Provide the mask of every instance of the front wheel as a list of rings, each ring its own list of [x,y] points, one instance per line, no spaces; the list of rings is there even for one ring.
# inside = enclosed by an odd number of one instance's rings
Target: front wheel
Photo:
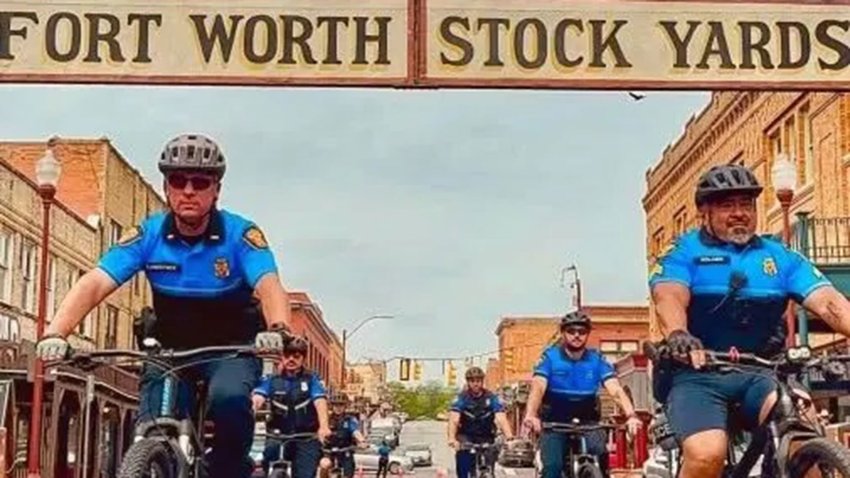
[[[126,452],[117,478],[177,478],[177,462],[166,442],[149,439],[143,439],[133,444]]]
[[[602,472],[598,466],[594,464],[590,463],[585,463],[580,465],[578,471],[577,478],[604,478]]]
[[[393,463],[389,464],[388,469],[389,473],[393,475],[399,475],[401,471],[401,465],[398,463]]]
[[[271,471],[268,478],[290,478],[285,470],[277,469]]]
[[[811,476],[828,476],[832,478],[844,477],[850,478],[850,450],[833,441],[823,438],[817,438],[806,441],[795,451],[788,464],[789,478],[801,478],[807,475],[810,471],[815,472]]]

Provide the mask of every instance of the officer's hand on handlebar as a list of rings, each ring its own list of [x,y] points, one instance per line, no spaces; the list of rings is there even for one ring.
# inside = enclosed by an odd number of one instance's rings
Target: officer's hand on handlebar
[[[259,351],[268,352],[279,353],[283,351],[284,343],[283,337],[280,332],[274,331],[266,331],[258,333],[255,339],[255,346]]]
[[[530,431],[536,433],[540,433],[542,429],[542,424],[539,418],[534,416],[526,416],[523,421],[523,426],[527,428]]]
[[[448,446],[453,449],[456,450],[458,450],[460,446],[460,444],[457,439],[449,439],[448,442]]]
[[[52,361],[63,360],[67,358],[71,350],[70,344],[68,342],[65,338],[59,335],[48,335],[38,342],[36,346],[36,356],[44,361]]]
[[[643,421],[639,418],[634,415],[628,418],[626,422],[627,429],[629,433],[629,435],[635,437],[639,429],[643,426]]]
[[[318,430],[317,434],[319,439],[322,443],[327,443],[328,440],[332,434],[332,431],[327,427],[320,427]]]
[[[685,330],[676,330],[668,335],[666,341],[674,359],[684,363],[690,363],[695,369],[699,369],[705,365],[706,361],[705,354],[701,341]]]

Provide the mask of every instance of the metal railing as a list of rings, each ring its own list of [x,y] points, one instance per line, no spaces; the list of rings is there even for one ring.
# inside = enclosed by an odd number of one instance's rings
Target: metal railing
[[[800,252],[816,264],[850,264],[850,217],[818,218],[800,214],[792,235],[792,248]]]

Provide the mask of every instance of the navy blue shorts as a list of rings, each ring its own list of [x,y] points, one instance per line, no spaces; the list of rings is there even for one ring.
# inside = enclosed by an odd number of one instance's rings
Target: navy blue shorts
[[[740,416],[746,429],[751,430],[758,425],[758,419],[762,406],[769,394],[776,389],[776,383],[773,377],[753,373],[737,372],[724,373],[684,370],[677,373],[673,378],[673,383],[666,404],[666,410],[670,425],[680,443],[690,436],[700,432],[714,429],[727,430],[729,407],[734,404],[740,404]]]

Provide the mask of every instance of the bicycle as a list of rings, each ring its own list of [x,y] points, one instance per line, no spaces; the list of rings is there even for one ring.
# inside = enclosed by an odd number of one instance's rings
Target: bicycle
[[[106,365],[104,359],[122,358],[136,360],[164,369],[160,413],[156,418],[139,423],[135,429],[133,442],[124,456],[117,478],[202,478],[206,477],[205,446],[202,426],[205,422],[206,396],[201,390],[195,417],[177,419],[177,387],[179,379],[175,374],[180,370],[215,360],[220,360],[255,354],[254,346],[212,346],[178,351],[160,348],[157,343],[146,340],[144,350],[121,349],[85,350],[71,351],[67,359],[48,364],[52,366],[70,364],[87,371]],[[172,366],[170,361],[200,356],[204,358]],[[216,359],[210,359],[209,355],[215,355]]]
[[[498,446],[493,443],[475,443],[463,442],[457,449],[464,451],[469,451],[475,458],[475,463],[470,473],[470,478],[493,478],[495,471],[493,460],[490,460],[489,454],[490,450]]]
[[[351,445],[352,446],[323,448],[323,456],[328,457],[331,461],[331,466],[326,470],[322,470],[322,474],[320,476],[323,478],[340,478],[344,477],[344,469],[339,464],[339,459],[347,456],[353,458],[353,453],[357,450],[357,446]]]
[[[542,422],[542,429],[551,432],[564,434],[571,438],[564,457],[562,474],[563,478],[604,478],[597,456],[588,452],[587,440],[585,435],[590,432],[615,429],[616,426],[602,423],[582,424],[575,420],[571,423],[551,422]]]
[[[836,380],[846,374],[845,362],[850,361],[850,355],[825,356],[813,358],[808,347],[795,347],[787,350],[783,356],[772,359],[766,359],[750,353],[706,351],[706,369],[729,372],[746,370],[769,375],[776,380],[778,400],[767,420],[754,431],[750,442],[739,461],[736,457],[733,438],[742,430],[732,419],[724,478],[747,478],[758,460],[762,459],[761,476],[767,478],[795,478],[805,476],[810,470],[817,468],[823,476],[837,476],[825,468],[833,469],[846,478],[850,478],[850,450],[826,438],[822,424],[815,417],[807,416],[813,405],[800,380],[806,373],[820,373],[827,381]],[[663,341],[656,344],[646,343],[643,352],[655,363],[666,360],[668,367],[673,359],[670,350]],[[792,453],[792,445],[799,446]]]
[[[286,459],[286,449],[288,444],[299,441],[309,441],[318,439],[318,433],[305,433],[283,434],[276,431],[266,431],[266,441],[276,442],[279,446],[279,454],[278,459],[270,462],[269,467],[268,478],[290,478],[292,475],[292,462]]]

